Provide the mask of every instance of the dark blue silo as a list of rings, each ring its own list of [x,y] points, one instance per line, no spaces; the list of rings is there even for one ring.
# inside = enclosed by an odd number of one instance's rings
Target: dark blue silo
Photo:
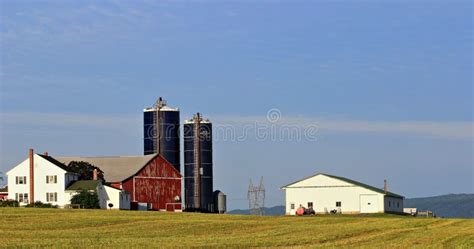
[[[203,120],[199,113],[190,120],[186,120],[184,126],[184,174],[185,178],[184,183],[185,205],[185,209],[189,211],[194,211],[211,212],[214,210],[213,191],[213,173],[212,130],[212,123],[207,120]]]
[[[172,108],[166,105],[166,103],[160,96],[154,107],[144,109],[144,155],[159,153],[179,171],[180,171],[180,113],[178,108]]]

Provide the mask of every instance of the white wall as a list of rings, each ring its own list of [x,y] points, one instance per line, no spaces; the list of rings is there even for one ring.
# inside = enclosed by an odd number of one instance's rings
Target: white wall
[[[14,194],[19,193],[28,193],[28,199],[29,197],[30,178],[29,173],[29,159],[26,159],[26,160],[22,162],[15,167],[10,170],[6,174],[8,178],[8,199],[15,199],[16,195]],[[26,176],[26,184],[16,184],[16,177],[19,176]],[[25,204],[20,204],[23,205]]]
[[[74,191],[65,191],[65,202],[66,204],[64,205],[71,204],[71,200],[74,195],[78,194],[78,192]]]
[[[99,201],[101,208],[105,209],[109,209],[108,205],[112,202],[113,206],[112,209],[116,209],[129,210],[130,208],[130,195],[124,191],[123,190],[119,190],[109,186],[101,185],[98,188]]]
[[[318,213],[324,213],[333,209],[337,209],[336,202],[340,201],[341,205],[340,209],[342,213],[359,213],[361,209],[360,196],[363,195],[376,195],[377,201],[377,212],[384,212],[384,195],[365,188],[360,187],[344,181],[323,175],[318,175],[308,179],[291,185],[284,188],[286,199],[285,197],[286,214],[294,214],[294,210],[291,210],[291,204],[293,203],[296,209],[301,205],[307,208],[308,206],[307,202],[313,202],[313,208]]]
[[[65,177],[67,172],[64,170],[51,163],[42,157],[35,154],[34,157],[34,177],[35,191],[34,193],[35,201],[40,201],[44,203],[50,203],[56,205],[63,206],[68,203],[65,197],[66,180]],[[47,202],[46,193],[52,193],[57,192],[57,202]],[[57,175],[57,183],[46,183],[46,175]]]

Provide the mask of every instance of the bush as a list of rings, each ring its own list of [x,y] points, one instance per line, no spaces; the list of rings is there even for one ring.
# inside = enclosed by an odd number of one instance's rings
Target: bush
[[[1,200],[0,203],[0,207],[17,207],[19,206],[19,202],[15,200]]]
[[[43,203],[40,201],[36,201],[36,202],[28,204],[27,206],[26,204],[26,207],[43,208],[55,208],[59,207],[57,205],[53,205],[49,203]]]
[[[86,190],[82,190],[81,192],[75,195],[71,198],[71,204],[75,205],[79,205],[83,208],[90,209],[98,209],[100,208],[98,195],[94,192],[90,192]]]

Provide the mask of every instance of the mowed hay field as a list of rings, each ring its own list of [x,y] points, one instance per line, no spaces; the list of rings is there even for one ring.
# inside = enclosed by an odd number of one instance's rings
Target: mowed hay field
[[[235,215],[125,211],[92,210],[37,209],[31,208],[0,208],[1,219],[0,224],[0,247],[92,247],[124,248],[135,247],[239,247],[411,247],[443,247],[474,248],[474,219],[451,219],[417,218],[392,216],[359,217],[347,216],[277,217],[263,217]]]

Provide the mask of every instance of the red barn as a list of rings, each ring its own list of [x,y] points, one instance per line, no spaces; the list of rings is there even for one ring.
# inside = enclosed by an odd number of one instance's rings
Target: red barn
[[[72,161],[82,161],[87,162],[101,169],[104,173],[104,177],[107,183],[114,187],[127,191],[131,197],[131,209],[140,209],[178,211],[182,210],[181,193],[181,188],[182,176],[173,166],[160,155],[156,154],[141,156],[97,157],[56,157],[57,160],[66,164]]]

